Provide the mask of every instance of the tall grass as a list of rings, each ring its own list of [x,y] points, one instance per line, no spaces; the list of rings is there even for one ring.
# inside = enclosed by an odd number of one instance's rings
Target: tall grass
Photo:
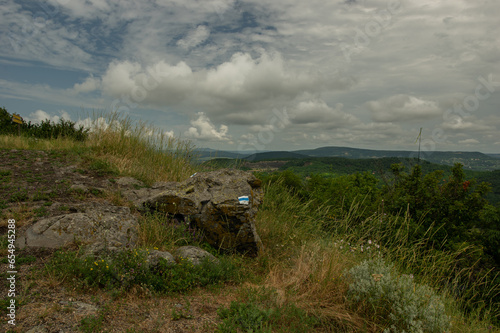
[[[339,218],[332,221],[329,207],[318,207],[313,200],[306,201],[289,191],[277,182],[266,187],[266,196],[257,220],[257,228],[266,248],[264,255],[269,257],[269,266],[263,283],[277,290],[276,304],[293,304],[322,319],[325,327],[334,332],[351,332],[358,331],[377,332],[384,329],[384,319],[369,316],[345,302],[349,281],[345,275],[348,270],[367,258],[380,256],[393,263],[401,273],[414,274],[416,283],[428,285],[436,289],[446,301],[448,313],[454,323],[461,323],[461,328],[451,330],[456,332],[482,331],[496,314],[483,305],[482,299],[500,291],[500,286],[485,278],[468,287],[466,298],[456,293],[476,268],[462,264],[463,258],[474,249],[465,247],[453,252],[429,248],[428,243],[437,227],[431,226],[424,231],[421,224],[414,225],[407,213],[393,218],[381,213],[360,221],[358,209],[362,209],[361,205],[355,204]],[[377,251],[368,251],[368,240],[372,245],[377,244]],[[473,324],[483,329],[468,330],[463,327]],[[476,310],[464,317],[463,308]],[[412,232],[423,236],[419,238],[412,237]]]
[[[178,181],[183,180],[194,173],[193,160],[193,147],[191,142],[168,136],[160,130],[142,121],[134,123],[128,116],[124,116],[117,113],[107,115],[93,114],[92,129],[86,144],[91,148],[93,158],[105,159],[118,169],[121,174],[129,175],[141,180],[150,185],[158,181]]]
[[[143,181],[149,185],[158,181],[180,181],[185,179],[196,171],[193,162],[193,146],[190,142],[165,135],[161,130],[144,122],[133,122],[130,117],[121,115],[117,113],[106,114],[100,113],[94,113],[91,118],[90,131],[87,139],[83,142],[63,137],[48,139],[29,138],[24,136],[6,135],[0,135],[0,147],[7,149],[54,150],[72,151],[92,163],[106,162],[110,169],[117,170],[120,175],[132,176]]]

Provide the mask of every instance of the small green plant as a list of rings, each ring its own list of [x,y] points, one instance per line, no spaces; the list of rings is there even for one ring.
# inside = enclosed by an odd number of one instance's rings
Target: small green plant
[[[175,304],[174,307],[171,312],[171,318],[174,322],[175,321],[182,319],[192,319],[193,317],[191,314],[190,303],[186,297],[185,300],[186,305],[184,306],[180,304]]]
[[[31,255],[27,255],[29,256],[17,256],[16,259],[15,263],[16,265],[20,265],[32,263],[36,261],[37,259],[37,258]],[[8,258],[5,257],[0,260],[0,263],[8,264]]]
[[[27,201],[28,199],[28,194],[26,190],[22,190],[18,189],[18,191],[12,194],[9,200],[11,202],[18,202]]]
[[[114,175],[118,174],[117,170],[112,166],[112,164],[105,160],[99,159],[98,159],[94,161],[89,165],[89,170],[95,171],[99,176]]]
[[[37,208],[33,210],[33,211],[37,217],[42,217],[48,215],[48,213],[46,207],[42,206],[42,207]]]
[[[32,200],[35,201],[39,201],[46,200],[50,199],[50,195],[48,193],[44,193],[44,192],[39,191],[35,193]]]
[[[219,326],[217,332],[220,333],[226,333],[237,332],[240,328],[244,332],[267,332],[271,333],[272,332],[269,321],[273,313],[272,309],[265,310],[252,303],[242,303],[233,301],[229,308],[220,308],[217,312],[219,316],[223,321]]]
[[[11,175],[13,173],[9,170],[0,170],[0,177],[7,177]]]
[[[304,310],[297,308],[294,304],[286,303],[280,306],[276,304],[276,292],[274,288],[249,288],[243,290],[242,297],[245,301],[233,301],[228,308],[222,307],[217,310],[218,316],[222,319],[222,323],[218,326],[217,333],[241,332],[260,332],[264,333],[276,331],[282,332],[305,333],[313,331],[320,323],[319,319],[312,316],[308,316]]]
[[[81,326],[80,325],[80,330],[84,332],[88,332],[90,333],[97,332],[101,332],[104,321],[105,316],[108,311],[108,306],[104,306],[99,312],[98,314],[94,315],[90,315],[83,318],[80,322]]]
[[[431,288],[425,285],[416,284],[411,275],[398,275],[393,266],[387,265],[382,258],[366,260],[349,270],[348,275],[352,281],[349,286],[348,298],[354,305],[361,306],[375,320],[382,320],[382,324],[387,328],[383,332],[434,332],[438,333],[446,331],[450,326],[450,319],[446,316],[444,304]]]

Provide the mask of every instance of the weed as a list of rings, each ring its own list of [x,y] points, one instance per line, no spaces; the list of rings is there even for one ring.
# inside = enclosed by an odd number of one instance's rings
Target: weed
[[[32,263],[36,261],[37,259],[37,258],[31,255],[27,255],[29,256],[17,256],[16,259],[15,263],[16,265],[20,265]],[[0,261],[0,263],[8,264],[8,259],[6,258],[2,258]]]
[[[28,194],[27,190],[20,190],[20,188],[19,187],[17,192],[12,194],[9,200],[11,202],[18,202],[27,201],[28,199]]]
[[[7,177],[11,175],[13,173],[9,170],[0,170],[0,177]]]
[[[279,306],[272,301],[275,295],[273,289],[250,289],[245,302],[232,301],[229,308],[222,307],[217,310],[218,315],[223,321],[218,327],[217,332],[221,333],[238,332],[241,330],[244,332],[260,332],[264,333],[276,331],[285,332],[307,333],[313,331],[320,323],[319,319],[307,315],[305,311],[298,308],[293,304],[286,304]]]
[[[94,315],[90,315],[83,318],[80,322],[80,330],[84,332],[88,332],[91,333],[95,332],[99,332],[101,331],[103,326],[106,313],[109,311],[108,306],[105,306],[101,309],[100,309],[98,314]]]
[[[192,319],[193,317],[191,314],[190,303],[186,297],[185,300],[186,305],[184,306],[181,304],[175,304],[171,312],[171,318],[174,322],[175,321],[182,319]]]
[[[118,172],[109,161],[98,159],[90,163],[89,168],[91,170],[96,172],[98,176],[114,175],[118,174]]]
[[[33,209],[33,211],[37,217],[42,217],[48,215],[48,213],[46,207],[43,206],[38,208]]]

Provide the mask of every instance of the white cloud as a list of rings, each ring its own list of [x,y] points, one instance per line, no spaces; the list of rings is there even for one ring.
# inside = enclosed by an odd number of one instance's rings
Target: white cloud
[[[358,121],[356,117],[343,111],[343,104],[337,103],[334,108],[330,107],[322,100],[316,99],[318,100],[308,100],[299,102],[296,107],[293,108],[291,112],[291,123],[299,125],[308,125],[313,124],[318,127],[326,129],[330,129],[342,127],[355,124]]]
[[[86,93],[91,92],[97,90],[100,86],[100,79],[94,78],[92,74],[91,76],[87,77],[84,82],[75,84],[73,87],[73,91],[77,93]]]
[[[473,145],[481,143],[479,141],[475,139],[470,138],[468,139],[458,141],[458,144],[469,145]]]
[[[188,34],[185,38],[178,41],[176,44],[185,49],[189,49],[195,47],[203,42],[208,38],[210,34],[210,30],[205,26],[204,25],[200,25],[194,30],[188,33]]]
[[[192,128],[191,126],[185,133],[186,137],[200,140],[217,141],[230,141],[231,137],[227,135],[228,130],[228,126],[224,125],[220,125],[219,131],[217,130],[210,120],[202,111],[197,114],[197,119],[191,121]]]
[[[265,53],[255,59],[246,53],[236,53],[228,61],[207,70],[199,70],[195,71],[183,61],[174,66],[162,61],[150,66],[145,66],[127,61],[111,63],[102,79],[103,93],[117,98],[127,95],[133,103],[140,103],[159,106],[169,106],[181,104],[186,108],[192,110],[203,108],[208,116],[236,124],[261,124],[267,117],[274,104],[285,105],[291,103],[294,99],[303,94],[347,87],[352,83],[338,78],[325,78],[321,74],[304,72],[289,68],[283,58],[278,54],[269,55]]]
[[[398,122],[419,119],[417,120],[428,119],[439,116],[443,113],[436,102],[422,99],[412,96],[403,94],[399,94],[381,100],[368,102],[367,106],[371,112],[372,120],[380,122]]]
[[[33,123],[40,123],[47,120],[57,123],[62,119],[67,120],[71,120],[70,116],[67,112],[63,110],[59,111],[59,115],[51,115],[44,111],[39,109],[32,113],[31,112],[27,118],[26,116],[26,121],[30,121]]]

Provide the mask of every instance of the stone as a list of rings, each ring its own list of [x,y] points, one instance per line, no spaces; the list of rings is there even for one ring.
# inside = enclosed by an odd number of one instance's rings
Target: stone
[[[157,266],[160,260],[161,259],[165,259],[168,263],[173,265],[177,263],[176,262],[174,256],[168,252],[165,251],[151,250],[148,255],[147,260],[147,264],[151,267]]]
[[[124,198],[134,203],[137,209],[141,211],[146,210],[143,204],[145,200],[149,198],[159,194],[167,190],[173,189],[177,186],[178,182],[161,182],[153,184],[152,188],[129,189],[121,192]]]
[[[27,331],[25,332],[28,333],[48,333],[49,331],[43,326],[40,325],[38,326],[33,327]]]
[[[150,196],[134,197],[136,205],[151,210],[163,212],[180,221],[189,221],[190,226],[202,230],[206,241],[217,249],[232,250],[252,256],[256,256],[262,248],[262,244],[255,227],[255,216],[263,198],[263,192],[261,186],[261,181],[250,172],[232,169],[222,169],[217,171],[197,173],[181,183],[164,183],[149,191]],[[238,199],[243,196],[248,196],[248,200],[244,204]]]
[[[40,220],[27,229],[25,233],[17,239],[16,244],[19,248],[29,247],[60,248],[68,245],[77,242],[87,245],[90,252],[95,253],[105,250],[115,250],[134,247],[138,237],[138,219],[130,213],[130,209],[127,207],[113,206],[108,204],[94,203],[88,203],[69,208],[70,213]]]
[[[72,191],[87,193],[89,191],[88,187],[82,184],[75,184],[71,186],[69,190]]]
[[[208,252],[200,248],[193,246],[185,246],[178,248],[175,252],[177,258],[180,262],[183,259],[187,259],[193,263],[193,265],[197,265],[201,264],[204,258],[209,258],[212,262],[217,263],[221,262],[218,259]]]
[[[76,314],[82,316],[84,316],[95,315],[98,311],[99,310],[97,306],[79,301],[60,301],[60,304],[66,307],[66,309],[71,310]]]
[[[122,177],[116,180],[116,184],[121,186],[132,187],[136,186],[140,187],[144,187],[145,185],[143,182],[131,177]]]

